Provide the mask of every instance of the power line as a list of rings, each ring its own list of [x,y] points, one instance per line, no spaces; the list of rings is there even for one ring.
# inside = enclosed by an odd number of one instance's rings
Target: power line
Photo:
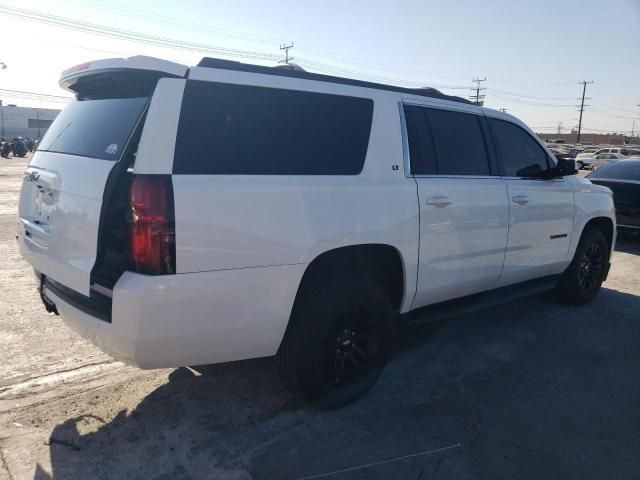
[[[619,110],[623,112],[630,113],[637,113],[633,110],[627,109],[616,106],[597,100],[593,100],[593,102],[601,105],[602,106],[612,109]]]
[[[629,119],[633,120],[634,118],[635,117],[629,116],[625,116],[612,114],[605,112],[603,112],[599,110],[591,109],[590,111],[599,115],[607,116],[609,117],[623,119]]]
[[[134,17],[153,23],[171,26],[189,31],[196,31],[210,35],[233,37],[254,41],[260,41],[261,45],[267,42],[280,44],[281,40],[271,37],[245,33],[233,30],[214,27],[200,23],[178,20],[160,14],[149,12],[131,7],[111,3],[107,5],[102,0],[88,1],[90,7],[129,17]],[[464,76],[427,72],[374,62],[367,62],[357,58],[322,50],[306,44],[297,43],[297,48],[308,52],[312,55],[328,58],[341,59],[345,60],[352,64],[356,64],[396,72],[402,72],[438,78],[464,78]],[[76,2],[84,6],[88,6],[84,3]]]
[[[0,96],[5,97],[18,98],[28,100],[36,100],[48,102],[59,103],[66,103],[72,99],[72,97],[68,97],[55,95],[45,94],[40,93],[5,89],[0,89]]]
[[[397,84],[401,84],[409,87],[418,88],[429,86],[436,88],[451,89],[469,89],[465,86],[432,84],[424,81],[400,80],[397,78],[373,74],[369,74],[340,67],[333,66],[309,60],[305,58],[297,57],[297,63],[303,66],[310,67],[317,71],[334,75],[340,75],[350,77],[356,77],[378,83]]]
[[[544,97],[528,95],[524,95],[506,91],[496,89],[492,88],[487,88],[487,91],[499,93],[504,95],[513,96],[521,98],[535,99],[546,100],[571,100],[575,97]]]
[[[137,18],[152,23],[174,27],[192,32],[195,31],[209,35],[230,37],[259,42],[263,44],[266,42],[276,45],[280,43],[282,39],[232,30],[191,21],[181,20],[157,13],[144,10],[112,2],[106,2],[98,0],[93,1],[89,0],[83,2],[70,0],[77,4],[127,17]]]
[[[494,97],[516,103],[521,104],[533,106],[552,107],[574,107],[574,104],[557,104],[538,102],[523,100],[515,98],[511,98],[503,95],[493,94],[492,98]]]
[[[29,10],[0,5],[0,12],[12,17],[74,30],[133,42],[180,50],[231,57],[247,58],[264,61],[277,61],[279,57],[275,54],[221,47],[213,45],[184,41],[163,37],[149,35],[78,21],[71,19]]]

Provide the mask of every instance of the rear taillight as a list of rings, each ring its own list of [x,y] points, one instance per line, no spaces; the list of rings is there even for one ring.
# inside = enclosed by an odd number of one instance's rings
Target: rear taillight
[[[142,273],[155,275],[176,273],[175,248],[175,222],[171,176],[161,175],[134,175],[131,181],[129,192],[129,263],[132,270]]]

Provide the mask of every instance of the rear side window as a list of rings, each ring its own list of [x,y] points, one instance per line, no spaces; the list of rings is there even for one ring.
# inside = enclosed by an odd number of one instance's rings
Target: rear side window
[[[123,98],[84,100],[74,100],[58,115],[40,143],[37,150],[62,153],[107,160],[119,160],[130,136],[148,101],[146,96],[136,98]]]
[[[597,178],[610,179],[616,179],[640,181],[640,162],[631,162],[624,160],[622,160],[617,162],[606,164],[596,170],[589,175],[588,178],[599,179]]]
[[[411,174],[422,175],[432,175],[437,174],[437,166],[434,146],[429,127],[427,117],[426,108],[414,106],[405,106],[404,109],[408,139],[411,169]]]
[[[188,81],[185,89],[176,144],[173,170],[175,174],[282,175],[352,175],[360,173],[365,161],[372,121],[373,103],[371,99],[269,88],[196,81]]]
[[[518,126],[511,123],[491,118],[488,118],[489,122],[497,149],[503,164],[504,172],[504,176],[527,177],[535,177],[548,168],[547,155],[543,148],[534,140],[532,136],[523,129]]]
[[[438,162],[438,170],[440,175],[490,175],[489,161],[479,120],[476,115],[437,109],[428,109],[429,122],[434,141]]]
[[[490,175],[490,168],[483,135],[479,121],[475,115],[416,106],[404,106],[411,166],[411,173],[417,175]]]

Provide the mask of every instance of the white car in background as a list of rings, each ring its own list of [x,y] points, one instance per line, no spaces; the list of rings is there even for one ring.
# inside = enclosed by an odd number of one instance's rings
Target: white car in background
[[[613,147],[601,149],[593,153],[584,153],[577,155],[575,159],[578,166],[578,168],[594,168],[596,163],[600,161],[615,159],[623,159],[632,156],[636,156],[640,155],[640,150],[621,147]]]
[[[607,154],[601,154],[592,160],[592,164],[593,170],[597,169],[608,163],[615,162],[630,160],[638,160],[640,157],[637,156],[629,157],[619,154],[609,153]]]

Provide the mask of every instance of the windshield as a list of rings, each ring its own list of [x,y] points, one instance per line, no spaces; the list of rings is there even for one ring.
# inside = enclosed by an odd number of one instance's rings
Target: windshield
[[[589,175],[588,178],[593,179],[612,179],[629,180],[640,181],[640,162],[634,162],[621,161],[604,165],[600,168]]]
[[[128,139],[143,111],[148,101],[147,97],[123,98],[88,100],[74,100],[60,113],[49,129],[37,150],[63,153],[107,160],[119,160]]]

